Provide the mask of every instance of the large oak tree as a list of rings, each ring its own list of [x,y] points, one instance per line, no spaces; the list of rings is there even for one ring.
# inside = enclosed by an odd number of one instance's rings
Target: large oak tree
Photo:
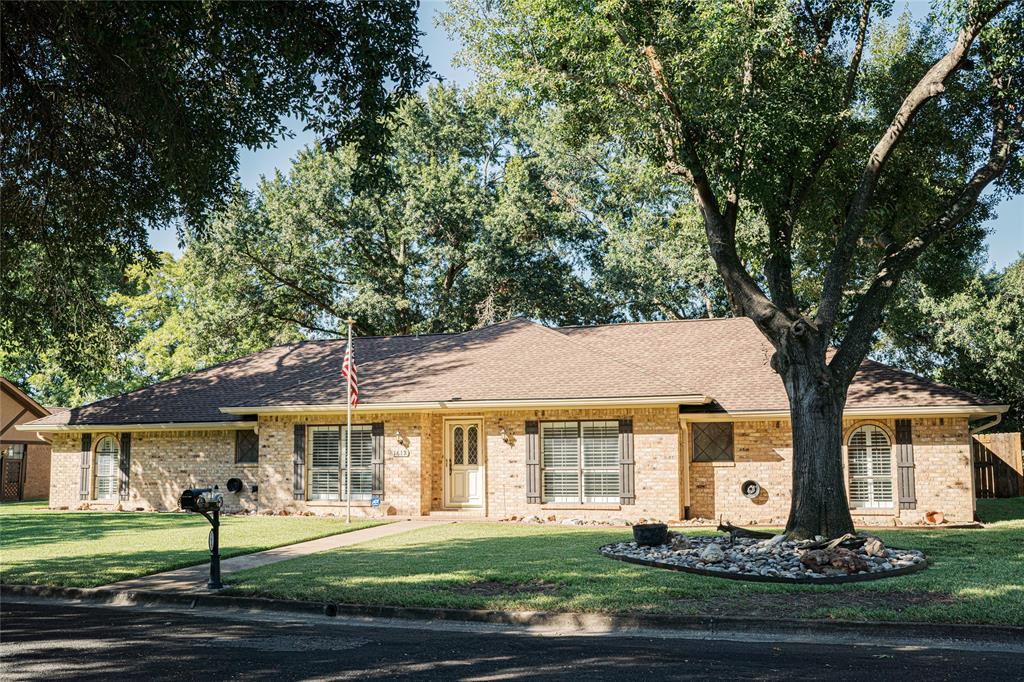
[[[229,195],[237,176],[239,147],[258,148],[287,134],[286,116],[303,121],[331,145],[355,144],[366,161],[381,155],[385,136],[380,121],[405,96],[417,90],[430,71],[418,45],[417,0],[357,0],[236,3],[214,0],[204,2],[5,2],[0,17],[0,96],[4,102],[0,119],[0,214],[3,261],[0,280],[0,355],[30,355],[49,348],[66,371],[87,370],[96,355],[117,344],[114,312],[104,301],[138,261],[156,262],[146,240],[149,227],[198,226]]]
[[[557,102],[581,139],[597,130],[639,150],[683,184],[701,214],[710,250],[736,313],[750,317],[776,349],[772,361],[789,394],[793,437],[793,501],[786,530],[792,537],[834,536],[853,530],[841,464],[842,415],[850,382],[870,348],[895,290],[930,251],[958,253],[978,241],[985,209],[982,191],[1020,187],[1024,4],[995,0],[947,3],[935,14],[931,26],[893,36],[884,21],[892,4],[878,0],[673,0],[625,1],[514,0],[458,2],[448,20],[467,46],[468,59],[495,82],[544,103]],[[763,221],[767,246],[756,271],[741,259],[736,227],[746,221]]]

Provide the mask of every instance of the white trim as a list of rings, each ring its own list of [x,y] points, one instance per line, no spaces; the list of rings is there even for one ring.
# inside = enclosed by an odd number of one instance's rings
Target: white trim
[[[918,416],[966,416],[981,417],[1005,413],[1010,407],[1006,405],[992,405],[990,406],[946,406],[851,408],[843,410],[843,418]],[[679,413],[680,419],[688,421],[752,421],[769,419],[774,420],[787,420],[791,417],[789,411],[766,410],[764,411],[745,411],[700,413],[696,412]]]
[[[255,430],[258,426],[257,421],[227,421],[223,422],[208,422],[133,424],[45,425],[34,426],[30,423],[16,425],[16,430],[42,433],[48,433],[72,431],[97,432],[102,431],[135,432],[178,430]]]
[[[710,403],[712,398],[702,395],[684,395],[680,396],[663,396],[555,399],[478,400],[466,400],[382,403],[361,403],[353,410],[360,412],[483,409],[501,409],[538,407],[542,408],[607,406],[611,407],[637,405],[662,406],[675,406],[680,404],[697,405]],[[342,413],[346,406],[339,404],[308,404],[277,406],[232,406],[219,408],[221,412],[229,414],[279,414],[302,413]]]

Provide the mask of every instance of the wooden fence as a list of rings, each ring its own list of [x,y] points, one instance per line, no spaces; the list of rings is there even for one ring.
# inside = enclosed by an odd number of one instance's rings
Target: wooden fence
[[[1022,461],[1022,447],[1021,432],[1009,433],[977,434],[973,436],[972,445],[976,497],[981,498],[1003,498],[1024,495],[1024,461]]]

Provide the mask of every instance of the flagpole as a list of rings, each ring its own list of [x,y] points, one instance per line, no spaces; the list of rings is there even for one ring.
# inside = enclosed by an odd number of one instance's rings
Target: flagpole
[[[346,466],[346,523],[351,525],[351,500],[352,496],[351,479],[351,422],[352,400],[352,377],[354,358],[352,351],[352,331],[353,319],[349,317],[347,321],[348,327],[348,344],[346,352],[348,357],[347,386],[347,398],[346,405],[347,409],[346,442],[346,456],[345,460]]]

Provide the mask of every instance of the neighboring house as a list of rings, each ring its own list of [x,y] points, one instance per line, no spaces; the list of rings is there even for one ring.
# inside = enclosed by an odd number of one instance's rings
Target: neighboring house
[[[356,341],[360,402],[352,417],[352,499],[358,514],[370,514],[374,500],[393,515],[531,516],[605,519],[725,518],[738,523],[783,523],[790,507],[791,453],[787,398],[781,380],[768,366],[772,348],[747,318],[552,328],[518,319],[458,334],[361,338]],[[50,503],[53,507],[109,507],[173,509],[182,488],[243,480],[242,492],[226,494],[228,508],[339,513],[345,499],[343,341],[312,341],[281,346],[18,427],[53,434],[54,450]],[[970,421],[997,415],[1007,409],[980,397],[869,361],[864,363],[849,393],[845,422],[844,468],[854,516],[859,523],[915,523],[928,511],[941,511],[949,521],[972,521],[973,509]]]
[[[47,408],[36,402],[6,378],[0,377],[0,501],[46,498],[49,492],[51,443],[39,434],[16,430],[16,425],[33,421],[60,411],[65,408]]]

